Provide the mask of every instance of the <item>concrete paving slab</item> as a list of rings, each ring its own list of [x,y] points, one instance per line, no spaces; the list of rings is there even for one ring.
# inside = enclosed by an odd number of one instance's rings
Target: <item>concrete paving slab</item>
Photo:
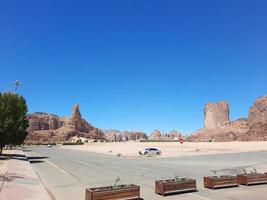
[[[46,190],[44,186],[30,164],[22,151],[12,151],[11,154],[22,155],[20,156],[16,156],[11,159],[9,167],[7,173],[1,178],[0,182],[1,186],[0,195],[0,200],[51,200],[51,199]]]

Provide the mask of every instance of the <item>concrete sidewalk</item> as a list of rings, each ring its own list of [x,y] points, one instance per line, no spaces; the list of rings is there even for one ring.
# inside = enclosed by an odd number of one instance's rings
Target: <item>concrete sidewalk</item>
[[[0,200],[51,200],[51,199],[46,190],[40,179],[36,173],[33,169],[27,158],[23,152],[18,150],[10,151],[9,150],[8,154],[13,154],[12,159],[8,161],[10,162],[7,172],[4,175],[0,177]]]

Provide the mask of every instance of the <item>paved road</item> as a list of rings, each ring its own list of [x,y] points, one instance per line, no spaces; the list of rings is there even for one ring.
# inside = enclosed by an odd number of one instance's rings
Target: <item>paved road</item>
[[[220,189],[216,190],[204,189],[202,177],[206,175],[211,175],[210,169],[229,169],[247,166],[254,166],[258,169],[267,171],[267,152],[240,153],[236,154],[215,155],[201,156],[185,156],[177,158],[158,158],[132,159],[120,158],[112,156],[79,151],[62,149],[58,147],[49,148],[45,147],[31,147],[32,151],[27,153],[33,156],[48,156],[43,162],[38,162],[32,163],[33,168],[38,172],[45,182],[47,187],[55,196],[57,200],[84,200],[85,188],[89,186],[100,186],[113,184],[114,180],[119,176],[123,183],[133,183],[141,186],[141,195],[144,200],[157,200],[162,199],[171,200],[175,199],[192,200],[266,200],[267,185],[245,186],[241,186],[233,188]],[[155,179],[173,178],[175,174],[181,177],[191,177],[197,179],[198,191],[193,193],[168,196],[164,198],[154,193],[154,183]]]

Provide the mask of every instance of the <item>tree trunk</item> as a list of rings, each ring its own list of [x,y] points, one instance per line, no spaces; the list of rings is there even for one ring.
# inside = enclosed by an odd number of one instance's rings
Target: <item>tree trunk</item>
[[[4,146],[0,146],[0,157],[2,155],[3,147]]]

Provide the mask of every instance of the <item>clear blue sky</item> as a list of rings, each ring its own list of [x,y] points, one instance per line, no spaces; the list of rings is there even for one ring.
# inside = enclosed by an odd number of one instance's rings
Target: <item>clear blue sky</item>
[[[1,0],[0,5],[0,91],[7,91],[13,80],[19,79],[23,84],[19,91],[28,100],[29,112],[43,111],[65,116],[70,114],[71,105],[79,103],[83,117],[96,126],[103,129],[140,130],[149,134],[155,127],[165,132],[176,128],[186,134],[203,126],[203,105],[209,101],[227,100],[230,105],[232,120],[246,116],[249,108],[257,97],[267,94],[267,1],[263,0],[200,0],[104,0],[91,1],[69,0]]]

